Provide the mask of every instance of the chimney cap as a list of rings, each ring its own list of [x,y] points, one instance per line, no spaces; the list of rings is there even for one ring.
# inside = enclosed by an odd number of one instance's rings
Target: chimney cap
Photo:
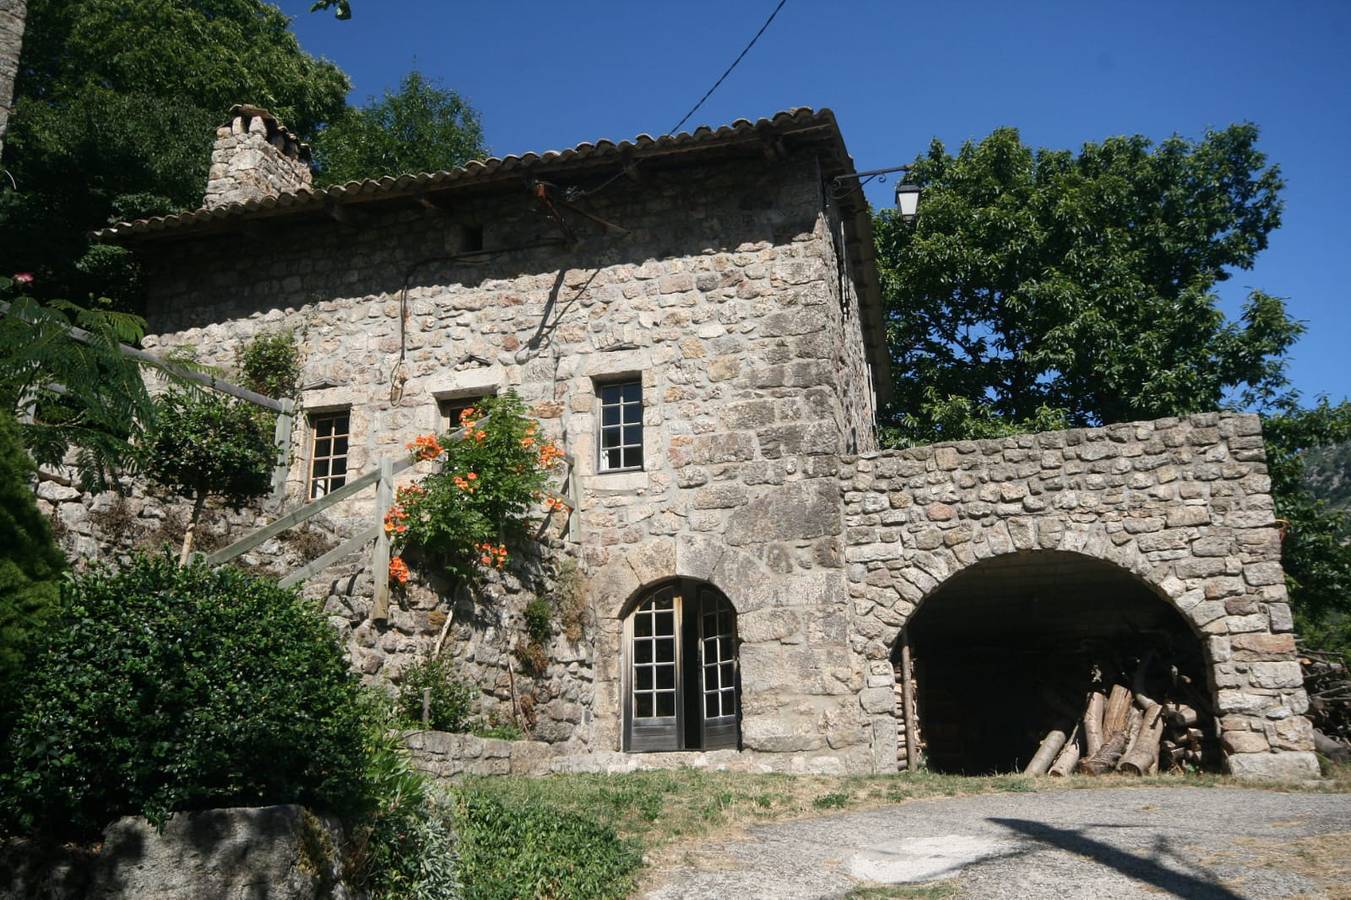
[[[253,104],[240,103],[232,106],[229,112],[231,120],[243,118],[246,131],[250,120],[256,118],[262,120],[269,138],[279,134],[283,139],[286,152],[294,154],[296,158],[307,162],[311,161],[311,150],[308,144],[304,143],[267,109]]]

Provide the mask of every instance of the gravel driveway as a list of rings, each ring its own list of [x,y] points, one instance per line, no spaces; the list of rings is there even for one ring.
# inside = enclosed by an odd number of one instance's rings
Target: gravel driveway
[[[1351,897],[1351,795],[1277,792],[1256,789],[1167,787],[1062,790],[922,800],[870,810],[753,827],[739,838],[702,844],[677,853],[673,865],[654,874],[644,896],[651,898],[838,898],[867,885],[908,884],[915,887],[896,896],[1035,898],[1156,898],[1169,895],[1192,898]],[[928,882],[939,885],[930,893],[917,890]]]

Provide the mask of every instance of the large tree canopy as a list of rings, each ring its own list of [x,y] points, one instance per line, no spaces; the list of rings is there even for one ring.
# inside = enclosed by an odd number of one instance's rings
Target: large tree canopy
[[[199,206],[204,188],[214,132],[233,103],[250,102],[267,106],[303,136],[342,113],[350,83],[338,67],[304,52],[288,29],[289,21],[277,8],[260,0],[31,0],[4,162],[18,190],[0,190],[0,273],[35,272],[35,292],[84,302],[104,295],[127,307],[136,295],[135,271],[116,248],[89,248],[87,232],[114,219]]]
[[[348,109],[316,137],[314,148],[320,184],[332,184],[389,174],[431,172],[455,167],[486,154],[478,114],[460,95],[429,80],[416,70],[405,75],[397,92],[390,92],[358,109]]]
[[[1244,124],[1208,134],[1198,143],[1175,137],[1155,146],[1143,137],[1122,137],[1084,146],[1080,153],[1030,149],[1013,129],[1001,129],[951,155],[938,141],[915,163],[909,178],[924,187],[920,216],[910,225],[888,211],[878,216],[877,231],[896,390],[890,420],[899,441],[919,442],[981,434],[1008,423],[1085,425],[1211,409],[1234,392],[1266,400],[1283,388],[1282,355],[1301,330],[1276,298],[1253,292],[1240,322],[1225,320],[1212,289],[1234,269],[1249,267],[1280,219],[1280,175],[1256,148],[1257,128]]]

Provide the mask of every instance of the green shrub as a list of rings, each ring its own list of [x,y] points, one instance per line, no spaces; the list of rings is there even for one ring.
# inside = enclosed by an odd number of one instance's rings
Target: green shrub
[[[534,642],[542,644],[547,643],[552,635],[552,626],[553,610],[552,605],[546,598],[535,598],[528,603],[524,611],[524,617],[527,633]]]
[[[511,898],[626,898],[642,860],[639,848],[632,840],[621,840],[612,828],[582,816],[545,805],[503,799],[470,787],[459,793],[454,819],[459,843],[459,873],[467,898],[474,900],[507,900]]]
[[[99,571],[67,581],[22,687],[22,710],[0,752],[0,819],[7,828],[58,836],[87,836],[119,816],[140,813],[159,823],[173,810],[296,802],[341,813],[366,809],[370,793],[364,782],[368,707],[323,615],[292,592],[234,569],[211,570],[199,564],[180,569],[165,556],[139,556],[122,571]]]
[[[436,900],[459,896],[451,804],[411,765],[408,754],[387,716],[374,715],[367,731],[367,761],[362,781],[371,801],[365,814],[349,828],[349,840],[345,852],[345,882],[375,898],[408,898],[412,900]]]
[[[29,482],[34,466],[21,444],[17,423],[6,413],[0,411],[0,685],[7,686],[0,698],[0,738],[4,734],[10,714],[9,705],[18,698],[8,686],[14,685],[22,671],[29,641],[42,630],[44,621],[57,600],[60,574],[65,567],[65,559],[53,540],[49,524],[37,508]]]
[[[470,725],[477,693],[474,688],[459,681],[448,658],[426,656],[408,667],[402,674],[396,699],[397,712],[407,724],[421,726],[424,689],[430,689],[429,729],[450,732],[465,732]]]
[[[275,399],[292,398],[300,388],[301,370],[299,354],[293,334],[288,331],[258,334],[240,351],[239,362],[243,385],[253,391]]]

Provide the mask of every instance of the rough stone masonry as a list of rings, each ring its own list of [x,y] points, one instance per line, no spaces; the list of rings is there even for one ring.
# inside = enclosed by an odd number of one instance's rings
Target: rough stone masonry
[[[446,649],[498,718],[525,719],[553,759],[530,753],[532,771],[687,764],[793,771],[864,772],[895,770],[898,746],[891,654],[903,625],[947,579],[987,559],[1054,550],[1076,554],[1127,572],[1184,615],[1205,655],[1216,722],[1232,772],[1247,776],[1316,776],[1257,418],[1220,414],[897,451],[878,451],[873,416],[888,375],[867,205],[855,180],[833,114],[801,109],[713,130],[474,163],[461,169],[316,190],[301,183],[280,194],[232,163],[222,142],[212,174],[214,209],[113,226],[102,237],[131,246],[146,267],[152,349],[194,351],[200,362],[229,369],[253,335],[288,330],[302,347],[304,382],[286,508],[307,498],[314,415],[350,413],[349,473],[367,472],[417,434],[444,429],[444,403],[514,389],[575,460],[578,507],[571,522],[551,521],[537,550],[475,592],[455,592],[422,571],[386,621],[370,620],[372,576],[359,555],[304,588],[326,608],[364,678],[388,683],[447,631]],[[711,677],[701,615],[691,606],[681,643],[706,655],[673,660],[688,702],[664,721],[684,753],[626,754],[645,677],[635,609],[655,609],[652,590],[674,582],[687,600],[702,588],[719,591],[736,613],[727,672],[735,672],[737,748],[702,752],[698,690]],[[620,379],[641,384],[643,465],[627,472],[600,470],[601,388]],[[529,674],[518,664],[526,602],[580,590],[586,615],[580,641],[554,634],[544,671]],[[90,501],[64,495],[58,511],[88,556],[109,552],[96,518],[72,511]],[[370,522],[369,494],[336,509],[334,531],[354,530]],[[291,565],[296,547],[273,542],[244,560],[276,569]],[[292,162],[284,140],[239,145],[274,154],[279,171]],[[139,497],[138,517],[154,515],[167,501]],[[255,133],[237,122],[220,133],[221,142]]]

